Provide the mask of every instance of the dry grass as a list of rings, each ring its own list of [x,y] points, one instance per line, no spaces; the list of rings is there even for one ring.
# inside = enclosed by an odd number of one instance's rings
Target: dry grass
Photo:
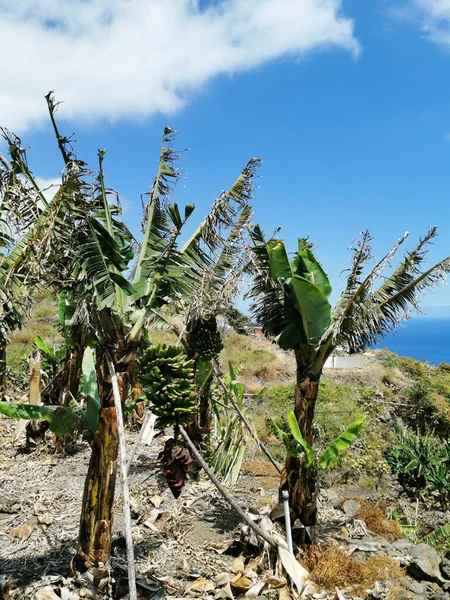
[[[391,541],[393,541],[404,538],[397,521],[389,519],[386,516],[387,504],[383,501],[379,501],[375,504],[365,501],[358,497],[354,497],[352,498],[344,498],[341,503],[341,505],[347,500],[353,500],[361,505],[361,509],[357,512],[356,517],[364,521],[366,524],[370,532],[385,538]]]
[[[357,562],[352,555],[339,548],[331,546],[312,546],[301,558],[302,565],[310,571],[312,581],[327,590],[333,590],[337,588],[351,588],[356,593],[365,597],[365,590],[372,588],[377,580],[383,582],[391,578],[399,578],[404,575],[404,571],[393,558],[385,556],[376,556],[371,558],[364,563]]]
[[[239,367],[239,378],[244,384],[246,389],[252,393],[259,391],[263,385],[272,386],[283,381],[293,381],[295,377],[295,360],[292,354],[280,351],[276,346],[264,340],[248,336],[243,336],[233,332],[227,332],[224,341],[224,349],[221,354],[220,360],[224,373],[228,372],[228,361]]]
[[[359,588],[362,580],[362,565],[356,562],[353,557],[343,550],[336,547],[328,546],[311,546],[300,559],[301,564],[310,572],[311,580],[327,590],[333,590],[337,587],[342,588],[348,587]]]
[[[265,476],[269,476],[274,477],[279,479],[280,476],[277,470],[272,464],[265,460],[246,460],[243,465],[243,471],[244,471],[252,475],[260,477]]]
[[[394,541],[402,538],[403,536],[397,521],[388,519],[386,517],[384,511],[377,507],[373,506],[367,506],[359,511],[356,516],[361,519],[364,520],[370,532],[374,533],[377,535],[384,537],[390,541]]]

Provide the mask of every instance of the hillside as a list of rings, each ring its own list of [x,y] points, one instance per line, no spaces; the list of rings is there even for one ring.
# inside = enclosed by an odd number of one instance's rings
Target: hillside
[[[450,549],[449,471],[431,486],[438,462],[450,455],[447,442],[450,432],[450,365],[434,367],[382,351],[367,354],[367,363],[355,368],[326,369],[320,385],[315,431],[318,448],[323,449],[362,412],[368,421],[360,436],[333,471],[321,477],[319,539],[323,545],[301,560],[310,570],[316,586],[307,597],[332,598],[336,586],[346,590],[345,598],[448,599],[447,589],[436,575],[437,560],[445,570]],[[0,417],[0,534],[3,546],[0,555],[0,570],[14,593],[2,597],[44,599],[38,592],[45,587],[59,591],[51,599],[63,597],[60,588],[67,588],[66,599],[74,600],[88,596],[89,585],[72,582],[65,569],[73,550],[84,477],[89,454],[88,442],[80,440],[69,457],[55,455],[51,437],[31,448],[11,441],[15,425]],[[173,500],[161,476],[152,468],[165,438],[158,438],[151,447],[142,447],[130,474],[137,562],[144,599],[164,589],[167,597],[187,596],[226,598],[221,583],[206,588],[193,585],[201,579],[212,583],[219,573],[230,573],[236,566],[227,548],[243,535],[237,517],[203,477],[191,480],[178,503]],[[294,358],[264,339],[226,331],[221,356],[222,371],[226,377],[228,360],[232,362],[246,391],[244,406],[261,440],[280,463],[284,461],[285,449],[273,435],[266,420],[269,415],[282,429],[286,427],[286,416],[293,406],[295,370]],[[27,359],[37,333],[50,345],[62,343],[54,320],[55,304],[47,294],[39,295],[24,328],[12,334],[8,352],[10,396],[19,399],[27,389]],[[248,438],[243,472],[232,492],[240,503],[263,520],[277,504],[278,475]],[[277,590],[286,588],[270,579],[264,562],[247,577],[253,586],[265,582],[263,597],[286,598]],[[124,562],[121,516],[116,517],[114,567],[123,571]],[[419,568],[412,554],[424,542],[435,573],[425,565]],[[175,343],[176,335],[160,331],[151,336],[153,343]],[[129,452],[136,437],[132,426],[127,433]],[[235,598],[249,589],[233,587]],[[23,586],[16,584],[19,572]]]

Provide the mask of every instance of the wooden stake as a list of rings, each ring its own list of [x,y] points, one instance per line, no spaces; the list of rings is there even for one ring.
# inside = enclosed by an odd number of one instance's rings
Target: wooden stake
[[[106,360],[110,374],[117,417],[117,423],[119,442],[119,467],[121,479],[123,498],[123,506],[125,529],[126,548],[128,572],[129,594],[129,600],[137,600],[136,578],[132,532],[132,528],[130,508],[130,500],[127,473],[126,454],[125,435],[120,394],[115,368],[112,360],[108,352],[106,352]]]
[[[207,475],[227,502],[234,508],[239,515],[249,526],[253,531],[271,546],[277,549],[277,544],[273,538],[265,532],[246,514],[222,485],[217,478],[209,468],[205,461],[191,440],[184,428],[180,425],[179,430],[187,445]]]

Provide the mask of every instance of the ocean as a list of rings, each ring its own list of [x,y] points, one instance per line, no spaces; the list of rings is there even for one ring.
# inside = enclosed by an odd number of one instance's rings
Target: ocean
[[[387,348],[398,355],[410,357],[420,361],[426,361],[432,364],[438,364],[442,362],[450,363],[450,318],[430,318],[416,318],[406,322],[395,332],[388,335],[379,342],[374,348]]]

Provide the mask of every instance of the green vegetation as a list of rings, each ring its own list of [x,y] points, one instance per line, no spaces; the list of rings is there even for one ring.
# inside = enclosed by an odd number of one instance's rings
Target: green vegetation
[[[419,496],[436,495],[443,510],[447,509],[450,499],[450,445],[448,441],[437,438],[430,433],[422,435],[411,430],[401,424],[396,430],[394,446],[386,454],[386,458],[393,472],[405,489]]]
[[[195,207],[189,203],[182,208],[169,198],[181,171],[175,166],[180,157],[172,146],[176,132],[165,127],[156,175],[144,210],[141,237],[137,242],[120,217],[120,204],[111,203],[112,192],[105,187],[103,166],[106,150],[99,151],[97,176],[75,154],[69,138],[60,135],[55,119],[57,105],[51,93],[45,98],[63,162],[61,185],[53,198],[47,201],[28,167],[26,153],[19,140],[4,130],[11,162],[0,161],[3,202],[0,217],[0,388],[4,394],[6,365],[15,395],[25,387],[25,362],[33,346],[41,351],[46,375],[45,402],[53,407],[40,405],[39,377],[35,377],[36,403],[0,401],[0,412],[12,418],[48,421],[51,432],[76,436],[85,425],[91,427],[91,454],[84,491],[74,570],[89,571],[95,584],[109,577],[115,481],[120,447],[123,480],[126,484],[124,439],[121,418],[131,396],[133,406],[145,398],[157,416],[156,429],[173,429],[160,458],[171,491],[178,498],[192,464],[189,447],[204,466],[195,448],[205,449],[216,473],[233,484],[237,479],[248,443],[246,427],[255,437],[246,417],[255,424],[259,436],[286,461],[282,486],[288,491],[293,514],[305,526],[299,529],[299,544],[306,545],[317,521],[318,485],[333,468],[344,481],[349,475],[366,476],[378,487],[389,467],[406,489],[417,497],[436,497],[445,510],[450,501],[450,366],[435,368],[387,353],[372,372],[373,380],[339,381],[335,373],[324,376],[325,361],[338,347],[350,352],[365,348],[403,320],[419,296],[450,272],[450,258],[424,270],[423,262],[437,230],[433,227],[387,276],[383,275],[406,235],[376,265],[366,269],[371,258],[371,238],[367,230],[356,245],[345,289],[334,308],[330,304],[331,285],[307,238],[301,238],[291,259],[282,240],[266,240],[259,226],[251,226],[252,179],[261,161],[251,158],[231,187],[214,201],[210,212],[183,245],[180,241]],[[231,305],[244,274],[253,276],[249,294],[253,313],[268,340],[246,336],[249,320]],[[25,208],[28,202],[35,212],[13,235],[2,234],[7,217]],[[385,510],[365,506],[365,521],[382,531]],[[393,421],[402,419],[407,424],[420,423],[420,431],[400,427],[393,441],[390,431]],[[222,337],[217,318],[225,312],[235,330]],[[434,532],[434,544],[448,535],[444,527]],[[230,374],[224,384],[219,373],[225,364]],[[131,525],[127,529],[127,549],[132,554]],[[385,531],[391,536],[399,534],[391,522]],[[266,448],[257,443],[279,471]]]
[[[251,230],[253,267],[256,274],[247,296],[252,299],[251,309],[256,320],[267,336],[275,340],[281,349],[294,351],[296,362],[296,387],[294,409],[301,437],[312,447],[314,440],[314,419],[319,389],[319,384],[326,361],[336,348],[342,347],[351,352],[369,347],[381,336],[398,325],[405,317],[405,312],[410,306],[417,307],[417,295],[441,281],[443,275],[450,271],[450,258],[446,258],[428,269],[423,269],[423,261],[437,232],[435,227],[431,228],[423,239],[419,240],[414,250],[407,253],[389,276],[384,276],[384,271],[392,262],[392,258],[406,238],[406,233],[377,264],[366,272],[367,263],[372,259],[371,237],[367,229],[354,249],[352,264],[344,291],[333,309],[329,302],[331,287],[328,277],[313,253],[311,241],[299,237],[297,250],[290,259],[283,241],[273,238],[266,240],[258,225]],[[295,514],[305,526],[299,533],[302,546],[307,542],[306,527],[315,526],[317,518],[316,472],[314,467],[304,462],[302,457],[288,453],[286,460],[286,478],[291,506]]]
[[[436,368],[407,357],[402,357],[389,353],[384,353],[381,359],[382,364],[389,367],[385,381],[395,393],[397,401],[406,404],[398,413],[404,422],[415,429],[419,429],[423,433],[433,430],[436,435],[446,438],[450,435],[450,374],[447,365],[443,364]],[[408,377],[407,381],[399,381],[395,375],[396,371]]]
[[[244,335],[246,335],[249,331],[251,324],[249,317],[240,311],[234,306],[230,304],[226,309],[224,313],[226,319],[228,323],[233,329],[237,333]]]

